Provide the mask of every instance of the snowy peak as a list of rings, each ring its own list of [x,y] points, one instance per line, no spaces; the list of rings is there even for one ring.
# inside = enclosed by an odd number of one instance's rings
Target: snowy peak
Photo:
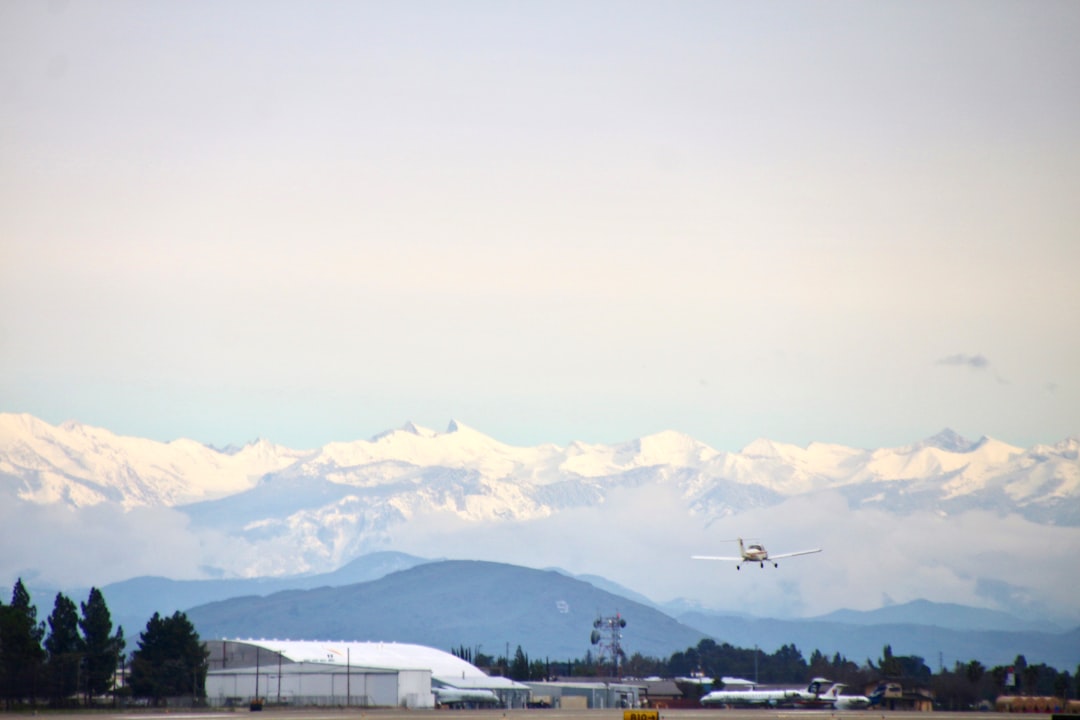
[[[288,450],[262,439],[226,453],[184,438],[167,443],[121,436],[72,421],[54,427],[29,415],[0,414],[0,481],[24,500],[40,504],[62,503],[78,507],[108,502],[129,508],[141,505],[176,505],[236,495],[287,469],[289,477],[328,482],[356,489],[416,485],[428,493],[407,500],[396,498],[389,505],[412,512],[435,500],[459,513],[508,518],[550,512],[600,498],[600,488],[654,481],[671,487],[706,512],[730,512],[751,498],[781,498],[830,489],[846,489],[871,484],[920,483],[928,502],[946,503],[965,498],[999,510],[1002,495],[1025,507],[1041,506],[1046,514],[1080,493],[1079,439],[1025,451],[988,437],[972,443],[949,429],[911,446],[865,450],[816,442],[804,447],[759,438],[737,453],[720,452],[689,436],[670,430],[611,445],[573,442],[564,448],[550,444],[533,447],[510,446],[452,419],[443,433],[410,422],[367,440],[332,443],[313,451]],[[1064,508],[1058,522],[1075,523]],[[877,487],[861,496],[881,496]],[[744,500],[730,499],[734,488]]]
[[[16,493],[22,499],[42,504],[61,502],[78,507],[114,502],[126,508],[144,505],[176,505],[230,495],[251,488],[263,474],[281,469],[304,457],[305,453],[278,447],[266,442],[249,445],[234,454],[219,451],[192,440],[180,439],[165,443],[147,439],[121,436],[104,429],[69,421],[54,426],[30,416],[0,414],[0,479],[13,478],[20,481]]]
[[[549,452],[547,448],[519,448],[504,444],[455,420],[451,420],[446,432],[441,433],[421,427],[411,422],[399,429],[377,435],[369,441],[359,441],[328,444],[320,450],[317,462],[325,467],[357,468],[375,463],[397,463],[421,467],[436,466],[448,468],[473,470],[480,473],[501,476],[513,474],[521,466],[535,463],[542,454]]]
[[[945,429],[915,445],[913,448],[932,447],[951,452],[965,453],[970,451],[976,447],[980,443],[971,441],[949,428]]]
[[[419,437],[434,437],[438,434],[433,430],[427,429],[416,424],[412,421],[408,421],[399,428],[393,429],[377,434],[371,438],[371,442],[375,443],[384,439],[393,437],[399,434],[404,434]]]

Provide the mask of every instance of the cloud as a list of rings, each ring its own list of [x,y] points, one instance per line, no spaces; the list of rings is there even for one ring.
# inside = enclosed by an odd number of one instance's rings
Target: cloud
[[[990,364],[989,360],[982,354],[971,354],[959,353],[939,359],[936,364],[950,366],[959,366],[968,367],[976,370],[980,370],[988,368]]]
[[[887,604],[923,599],[1017,612],[1034,607],[1045,608],[1048,617],[1078,620],[1069,581],[1056,569],[1067,565],[1079,549],[1077,529],[1039,526],[1018,517],[975,511],[945,518],[931,511],[900,516],[881,509],[852,509],[840,493],[832,491],[794,498],[778,505],[714,519],[689,514],[684,500],[663,488],[649,487],[614,492],[602,507],[568,509],[551,517],[530,522],[470,524],[448,514],[415,520],[392,530],[392,548],[423,556],[489,560],[537,568],[557,567],[576,574],[596,574],[636,591],[659,603],[686,597],[714,609],[742,611],[765,617],[814,617],[841,608],[868,610]],[[691,554],[735,555],[734,537],[757,537],[774,553],[822,547],[823,553],[781,560],[779,568],[746,567],[737,572],[731,563],[691,560]],[[1045,552],[1033,559],[1014,551],[1033,544]]]
[[[0,582],[7,586],[19,577],[40,586],[64,587],[102,585],[142,575],[161,575],[177,579],[190,579],[207,576],[207,565],[226,566],[226,573],[233,568],[226,565],[234,559],[248,560],[251,553],[247,543],[212,530],[193,530],[184,514],[174,509],[145,507],[126,511],[112,504],[102,504],[79,509],[59,506],[0,502],[0,570]]]
[[[387,529],[388,541],[383,547],[431,558],[488,560],[535,568],[559,568],[574,574],[603,576],[659,603],[684,598],[714,609],[745,612],[764,617],[814,617],[841,608],[864,610],[922,599],[1003,610],[1023,615],[1037,611],[1065,623],[1080,622],[1070,575],[1061,572],[1080,552],[1080,528],[1036,525],[1018,516],[972,511],[948,517],[927,511],[899,515],[880,508],[852,508],[840,492],[825,491],[719,518],[691,514],[683,498],[672,488],[649,485],[612,491],[602,506],[569,508],[547,518],[524,522],[505,521],[469,522],[449,511],[423,515]],[[297,546],[275,538],[266,543],[191,527],[182,512],[164,508],[124,511],[106,505],[78,510],[21,503],[0,504],[0,577],[8,588],[18,575],[34,585],[60,587],[101,585],[139,575],[163,575],[176,578],[205,577],[207,564],[220,568],[225,576],[245,575],[253,567],[296,568]],[[737,572],[731,563],[692,560],[694,554],[734,555],[734,537],[759,538],[773,554],[822,547],[820,554],[780,560],[778,568],[748,566]],[[1039,547],[1035,555],[1017,549]]]

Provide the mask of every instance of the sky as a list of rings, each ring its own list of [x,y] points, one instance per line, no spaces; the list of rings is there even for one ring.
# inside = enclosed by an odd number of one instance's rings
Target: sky
[[[453,2],[36,2],[0,3],[0,409],[163,440],[185,437],[222,446],[262,437],[297,449],[368,437],[410,421],[440,429],[454,418],[509,444],[619,442],[671,428],[723,450],[736,450],[758,437],[802,445],[818,440],[860,447],[901,446],[948,428],[1025,447],[1080,434],[1080,45],[1080,5],[1074,2]]]

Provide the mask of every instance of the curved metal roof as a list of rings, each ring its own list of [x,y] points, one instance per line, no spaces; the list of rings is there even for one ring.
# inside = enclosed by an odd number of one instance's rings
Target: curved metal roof
[[[325,663],[344,666],[397,669],[429,669],[433,676],[449,678],[488,678],[486,674],[468,662],[447,652],[430,647],[405,643],[385,642],[320,641],[233,638],[228,641],[250,644],[276,653],[293,662]]]

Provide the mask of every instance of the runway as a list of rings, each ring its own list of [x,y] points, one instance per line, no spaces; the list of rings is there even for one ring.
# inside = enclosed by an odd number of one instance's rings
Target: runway
[[[395,709],[268,708],[259,713],[252,713],[248,710],[225,712],[216,709],[203,712],[188,710],[151,710],[141,708],[133,711],[110,713],[100,711],[48,711],[41,713],[51,720],[86,720],[90,715],[96,720],[237,720],[242,716],[248,716],[253,720],[421,720],[425,718],[444,720],[623,720],[623,709],[578,710],[570,709],[466,710],[427,709],[417,710]],[[747,709],[667,709],[658,711],[660,720],[926,720],[928,713],[905,711],[858,711]],[[992,712],[929,712],[935,720],[1001,720],[1001,714]],[[9,713],[13,716],[24,715],[29,717],[32,713]]]

